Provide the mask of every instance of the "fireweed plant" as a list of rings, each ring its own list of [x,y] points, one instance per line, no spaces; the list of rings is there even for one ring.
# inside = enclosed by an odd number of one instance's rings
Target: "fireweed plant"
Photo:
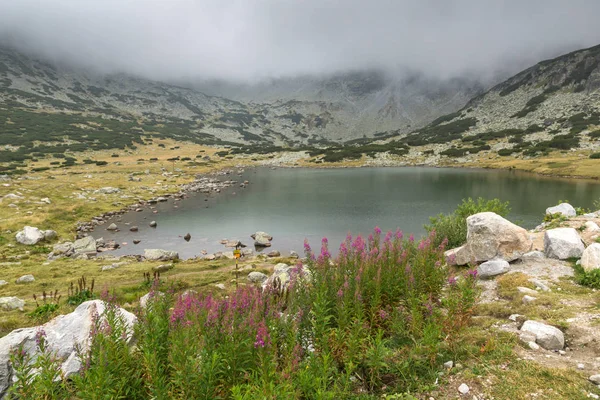
[[[307,399],[380,398],[382,394],[405,393],[433,385],[444,361],[454,355],[461,331],[469,322],[477,296],[474,271],[452,277],[444,262],[445,241],[436,246],[435,231],[420,241],[404,237],[401,231],[389,232],[384,237],[378,227],[368,238],[348,236],[341,245],[338,258],[332,258],[325,238],[317,255],[305,242],[306,264],[299,263],[289,270],[290,280],[276,278],[265,287],[243,286],[228,296],[159,294],[154,291],[145,309],[141,309],[133,338],[134,347],[114,304],[109,306],[105,316],[95,323],[89,350],[79,353],[83,367],[80,374],[60,386],[62,397],[93,399],[107,398],[204,399]],[[28,363],[16,358],[13,362],[18,379],[13,391],[17,395],[40,381],[27,378]]]

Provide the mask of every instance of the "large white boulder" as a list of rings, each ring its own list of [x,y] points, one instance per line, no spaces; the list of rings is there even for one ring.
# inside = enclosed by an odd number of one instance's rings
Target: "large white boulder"
[[[0,399],[4,396],[12,383],[13,371],[9,361],[11,352],[22,345],[24,351],[34,356],[37,351],[36,342],[36,336],[42,329],[45,333],[48,350],[60,360],[63,373],[67,377],[80,371],[81,365],[76,353],[77,345],[85,351],[89,348],[91,330],[96,315],[101,319],[106,309],[106,304],[98,299],[82,303],[70,314],[58,316],[47,323],[38,327],[24,328],[15,330],[0,339]],[[128,329],[130,339],[133,332],[133,326],[137,320],[135,315],[123,309],[117,309]]]
[[[585,249],[581,258],[581,265],[583,269],[587,272],[596,269],[600,268],[600,243],[593,243]]]
[[[562,203],[556,206],[547,208],[546,210],[546,214],[549,215],[557,214],[561,214],[566,217],[572,217],[576,216],[576,211],[574,207],[568,203]]]
[[[257,271],[253,271],[249,273],[247,277],[248,281],[252,282],[253,283],[261,283],[261,284],[268,279],[267,275],[261,272]]]
[[[528,320],[522,325],[521,330],[523,332],[528,332],[535,335],[536,343],[545,349],[550,350],[560,350],[564,348],[564,334],[556,327],[539,322],[538,321]]]
[[[258,231],[250,236],[256,241],[254,243],[255,247],[270,247],[271,245],[272,236],[265,232],[259,231]]]
[[[496,214],[492,212],[482,212],[471,216],[467,218],[467,241],[465,245],[459,248],[450,250],[446,252],[446,258],[449,264],[456,265],[463,265],[469,262],[473,263],[477,263],[495,259],[502,259],[509,262],[519,258],[524,254],[531,250],[533,242],[527,230],[516,225]]]
[[[45,239],[45,231],[38,229],[37,227],[25,226],[21,231],[17,232],[16,237],[16,241],[21,244],[28,245],[34,245]]]
[[[97,251],[97,247],[96,240],[91,236],[87,236],[80,239],[76,240],[73,244],[72,248],[74,253],[79,254],[84,254],[95,255]]]
[[[544,239],[544,251],[547,257],[564,260],[570,258],[580,258],[582,255],[585,247],[577,231],[573,228],[555,228],[545,232]]]
[[[23,312],[23,308],[25,304],[25,301],[16,297],[1,297],[0,300],[0,309],[7,311],[9,311],[17,309]]]
[[[153,261],[166,261],[175,260],[179,258],[178,252],[159,249],[144,249],[144,255],[145,259]]]

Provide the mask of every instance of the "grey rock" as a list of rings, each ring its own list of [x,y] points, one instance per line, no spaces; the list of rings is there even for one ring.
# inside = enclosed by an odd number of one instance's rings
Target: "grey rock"
[[[0,297],[0,309],[7,311],[9,311],[17,309],[23,312],[23,308],[25,304],[25,301],[16,297]]]
[[[444,363],[443,366],[448,369],[451,369],[454,365],[453,361],[448,361]]]
[[[600,230],[600,228],[595,222],[591,221],[586,221],[584,225],[585,226],[585,230],[589,232],[599,232]]]
[[[0,280],[0,286],[3,286],[8,284],[8,282],[4,280]]]
[[[561,259],[562,260],[570,258],[579,258],[582,256],[584,249],[584,245],[577,231],[573,228],[555,228],[545,232],[544,239],[544,249],[545,255],[549,258]]]
[[[590,382],[591,382],[597,385],[600,385],[600,374],[597,374],[593,375],[588,378]]]
[[[534,302],[538,299],[535,297],[533,297],[529,295],[525,295],[524,297],[523,295],[522,302],[525,304],[529,304]]]
[[[280,257],[280,255],[281,255],[279,251],[275,250],[271,251],[267,254],[267,256],[272,258],[276,257]]]
[[[183,237],[185,241],[189,242],[191,239],[191,235],[190,233],[186,233],[188,234],[184,235],[184,237]]]
[[[45,230],[44,232],[43,230],[44,236],[44,240],[47,241],[51,241],[57,238],[57,232],[53,230]]]
[[[258,283],[262,284],[264,282],[268,279],[268,276],[265,274],[257,271],[253,271],[249,273],[247,277],[248,281],[252,282],[253,283]]]
[[[292,250],[291,252],[290,250],[290,258],[298,259],[299,257],[298,253]]]
[[[255,247],[270,247],[271,245],[272,236],[266,233],[267,232],[258,231],[257,232],[251,235],[251,236],[255,241],[254,243]]]
[[[154,271],[162,273],[170,270],[173,269],[174,265],[172,264],[160,264],[162,265],[155,266],[152,268],[153,270]]]
[[[540,260],[546,258],[545,254],[543,252],[539,251],[532,251],[524,254],[521,258],[524,261],[533,260],[531,261]]]
[[[547,284],[540,280],[535,278],[530,278],[529,281],[533,284],[539,289],[546,292],[551,291],[551,290],[547,285]]]
[[[34,245],[45,239],[45,232],[36,228],[38,227],[25,226],[22,231],[17,232],[15,237],[17,242],[24,245]]]
[[[463,383],[458,387],[458,392],[462,395],[464,395],[468,394],[470,390],[469,386]]]
[[[156,292],[150,292],[140,298],[139,302],[141,308],[146,308],[154,298],[164,296],[164,293],[163,293],[159,291],[154,291]]]
[[[488,279],[498,275],[506,273],[510,270],[510,266],[508,262],[504,260],[490,260],[479,265],[477,269],[477,277],[481,279]]]
[[[82,303],[70,314],[58,316],[47,323],[38,327],[16,329],[0,339],[0,398],[4,396],[13,382],[14,372],[10,365],[10,354],[16,349],[23,345],[23,350],[33,357],[37,352],[36,335],[42,328],[45,333],[49,353],[53,354],[60,363],[62,372],[66,378],[80,372],[81,364],[77,354],[78,347],[85,352],[89,347],[91,329],[94,323],[94,316],[97,315],[102,320],[106,307],[105,303],[99,300],[93,300]],[[138,321],[135,315],[123,309],[118,309],[118,313],[126,326],[128,341],[130,341],[133,334],[133,325]]]
[[[521,332],[529,332],[536,336],[535,342],[545,349],[548,350],[560,350],[564,348],[564,334],[556,327],[539,322],[538,321],[528,320],[523,325],[521,328]]]
[[[528,341],[528,345],[531,350],[539,350],[540,348],[540,346],[536,343],[534,341],[530,341],[529,343]]]
[[[77,240],[73,243],[73,252],[76,254],[95,255],[97,251],[96,241],[92,236],[88,236]]]
[[[17,284],[30,283],[35,281],[35,279],[33,275],[29,274],[25,275],[24,275],[18,278],[16,281]]]
[[[157,227],[157,222],[155,221],[151,221],[149,224],[149,226],[154,228]]]
[[[587,272],[600,268],[600,243],[593,243],[586,248],[583,252],[581,259],[581,265],[583,269]]]
[[[137,232],[139,230],[138,226],[133,226],[128,229],[132,232]]]
[[[531,295],[536,295],[539,293],[534,290],[526,287],[517,287],[517,291],[522,294]]]
[[[136,245],[138,244],[142,241],[138,239],[135,239],[131,242],[134,242],[132,243]]]
[[[553,207],[550,207],[546,209],[546,215],[560,214],[566,217],[572,217],[576,216],[576,211],[573,206],[572,206],[568,203],[562,203],[558,205]]]
[[[175,260],[179,258],[178,252],[159,249],[144,249],[144,256],[147,260],[156,261],[166,261]]]
[[[110,194],[119,193],[120,191],[120,189],[112,187],[104,187],[94,191],[95,194]]]
[[[106,230],[111,231],[115,231],[119,228],[118,227],[115,223],[111,223],[106,229]]]
[[[517,259],[531,250],[533,242],[528,232],[524,229],[514,224],[500,216],[492,212],[484,212],[472,215],[467,218],[467,243],[461,247],[447,251],[445,254],[447,262],[451,265],[464,265],[468,263],[473,263],[482,262],[495,259],[502,259],[509,262]]]

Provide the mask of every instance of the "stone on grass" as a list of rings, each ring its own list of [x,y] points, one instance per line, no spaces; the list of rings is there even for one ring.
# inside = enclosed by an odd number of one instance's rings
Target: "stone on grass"
[[[0,286],[3,286],[8,284],[9,283],[5,280],[0,280]]]
[[[531,295],[537,295],[538,293],[538,292],[532,289],[525,287],[517,287],[517,291],[522,294]]]
[[[581,259],[581,265],[583,269],[587,272],[596,269],[600,268],[600,243],[593,243],[584,250]]]
[[[556,327],[539,322],[538,321],[528,320],[523,325],[521,328],[521,332],[529,332],[536,336],[535,342],[545,349],[548,350],[560,350],[564,348],[564,334]]]
[[[170,270],[173,269],[174,265],[172,264],[162,264],[160,265],[152,267],[153,271],[162,273]]]
[[[572,217],[576,216],[576,211],[574,207],[568,203],[562,203],[556,206],[547,208],[546,210],[546,214],[549,215],[560,214],[566,217]]]
[[[16,297],[1,297],[0,300],[0,309],[7,311],[9,311],[17,309],[23,312],[23,308],[25,304],[25,301]]]
[[[588,378],[590,382],[591,382],[597,385],[600,385],[600,374],[597,374],[593,375]]]
[[[529,280],[536,288],[546,292],[550,291],[550,289],[547,285],[547,284],[540,280],[535,278],[530,278]]]
[[[30,274],[29,274],[19,277],[16,281],[16,283],[19,284],[34,282],[35,280],[34,276]]]
[[[76,254],[89,254],[94,255],[97,251],[97,246],[96,241],[91,235],[86,237],[82,238],[75,241],[72,246],[73,252]]]
[[[524,297],[523,295],[522,302],[525,304],[529,304],[534,302],[538,299],[535,297],[533,297],[529,295],[525,295]]]
[[[464,395],[468,394],[470,390],[469,386],[463,383],[458,387],[458,392],[463,395]]]
[[[477,271],[477,277],[481,279],[488,279],[498,275],[503,274],[509,271],[510,267],[509,263],[507,261],[499,259],[500,260],[491,260],[483,263],[478,266]]]
[[[17,242],[21,244],[28,245],[35,245],[41,241],[45,240],[45,232],[36,227],[26,226],[22,230],[17,233],[15,237]]]
[[[164,293],[163,293],[159,291],[153,291],[155,292],[150,292],[140,298],[139,303],[141,308],[146,308],[149,303],[153,301],[157,296],[160,297],[164,296]]]
[[[144,249],[144,256],[146,260],[155,261],[166,261],[175,260],[179,258],[178,252],[159,249]]]
[[[556,228],[545,231],[544,240],[544,249],[545,255],[549,258],[553,258],[563,260],[571,258],[579,258],[582,256],[584,249],[584,245],[577,231],[573,228]]]
[[[443,366],[448,369],[451,369],[454,365],[453,361],[448,361],[444,363]]]
[[[529,343],[528,341],[528,345],[531,350],[539,350],[540,348],[540,346],[536,343],[534,341],[530,341]]]
[[[268,278],[269,277],[265,274],[261,272],[255,271],[253,271],[249,273],[247,277],[248,281],[252,282],[253,283],[261,283],[265,282]]]
[[[9,361],[12,352],[22,346],[23,350],[31,356],[35,356],[37,351],[36,336],[42,329],[45,333],[48,350],[58,361],[65,378],[78,373],[82,366],[78,356],[78,348],[85,352],[89,348],[90,336],[96,315],[102,319],[107,305],[101,300],[93,300],[82,303],[70,314],[58,316],[47,323],[37,327],[17,329],[0,339],[0,398],[5,396],[14,379],[14,372]],[[127,336],[129,342],[133,333],[133,326],[137,320],[135,315],[123,309],[118,309],[117,313],[122,317],[125,324]]]
[[[446,258],[449,264],[454,265],[464,265],[469,262],[474,263],[482,262],[494,259],[502,259],[509,262],[518,259],[524,254],[530,251],[533,243],[528,231],[516,225],[496,214],[492,212],[483,212],[467,217],[467,241],[465,245],[459,248],[450,250],[446,253]]]

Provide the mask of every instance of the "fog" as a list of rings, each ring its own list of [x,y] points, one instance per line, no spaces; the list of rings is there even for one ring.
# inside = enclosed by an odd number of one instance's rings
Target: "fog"
[[[123,72],[159,80],[216,79],[250,82],[266,78],[279,78],[298,75],[327,74],[348,70],[379,69],[390,71],[414,70],[435,78],[474,76],[486,77],[515,72],[536,62],[565,52],[600,43],[600,0],[412,0],[96,0],[0,0],[0,41],[60,63],[74,64],[106,73]]]

